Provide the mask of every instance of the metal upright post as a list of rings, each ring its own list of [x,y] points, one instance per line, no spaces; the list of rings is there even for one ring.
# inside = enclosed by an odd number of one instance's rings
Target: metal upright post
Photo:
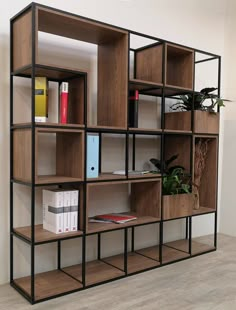
[[[31,150],[32,154],[31,171],[31,298],[33,304],[35,301],[35,226],[35,170],[35,56],[36,52],[35,49],[36,41],[35,37],[36,33],[36,11],[35,4],[32,4],[32,56],[31,91],[31,105],[32,103],[31,112],[32,134]]]

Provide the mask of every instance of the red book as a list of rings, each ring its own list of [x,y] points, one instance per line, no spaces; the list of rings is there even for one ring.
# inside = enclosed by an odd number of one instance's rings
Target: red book
[[[104,221],[118,223],[125,223],[129,221],[136,220],[137,218],[136,216],[121,214],[117,214],[113,213],[111,214],[107,214],[99,215],[95,216],[95,220],[99,220]]]
[[[60,89],[60,123],[66,124],[67,123],[68,111],[68,82],[62,82]]]

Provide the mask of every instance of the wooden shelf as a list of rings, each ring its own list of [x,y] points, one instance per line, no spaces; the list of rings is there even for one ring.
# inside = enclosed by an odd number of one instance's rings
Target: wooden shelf
[[[164,129],[163,132],[167,134],[169,133],[172,134],[176,134],[174,133],[179,134],[184,134],[182,135],[187,134],[192,134],[192,131],[188,130],[178,130]]]
[[[88,227],[87,232],[88,234],[93,233],[104,231],[114,230],[123,228],[128,227],[130,227],[145,224],[154,223],[160,221],[160,218],[158,218],[150,216],[136,216],[138,217],[137,220],[135,220],[128,222],[124,224],[108,223],[88,223]],[[136,214],[132,212],[128,213],[127,212],[124,214],[129,215],[134,215]]]
[[[156,178],[161,177],[161,174],[159,173],[149,173],[145,174],[129,174],[128,177],[130,179],[139,179],[152,178]]]
[[[84,180],[80,178],[67,177],[67,176],[49,175],[37,176],[35,183],[38,184],[43,184],[60,183],[66,183],[81,182]]]
[[[156,83],[144,80],[138,79],[130,79],[129,82],[129,90],[138,90],[142,92],[142,91],[152,89],[159,89],[163,87],[163,83]]]
[[[82,288],[82,284],[64,273],[64,272],[57,270],[53,270],[55,271],[51,271],[38,274],[35,275],[35,297],[36,301],[53,296],[80,289]],[[31,277],[27,276],[22,278],[16,279],[14,281],[26,294],[31,295]]]
[[[215,209],[199,206],[201,207],[197,210],[193,209],[193,215],[198,215],[206,213],[214,212],[217,210],[213,210]]]
[[[162,129],[157,129],[141,128],[132,128],[130,127],[129,129],[130,133],[135,133],[139,134],[139,133],[141,134],[145,133],[143,134],[147,133],[145,134],[151,133],[151,134],[153,133],[160,134],[162,133]],[[140,133],[141,132],[143,133]]]
[[[194,255],[202,253],[215,249],[215,248],[216,247],[205,244],[199,242],[192,239],[192,246],[191,244],[192,250],[192,255]],[[185,252],[188,252],[189,248],[189,241],[185,239],[181,240],[179,240],[167,243],[166,242],[166,246]]]
[[[92,285],[97,283],[102,282],[116,278],[126,275],[123,271],[111,266],[100,260],[96,260],[96,261],[87,262],[86,265],[86,286]],[[78,265],[71,266],[69,267],[63,268],[63,271],[82,282],[82,265],[80,264]]]
[[[157,261],[146,257],[135,252],[129,252],[128,255],[127,260],[127,264],[128,274],[130,274],[150,268],[154,267],[159,266],[160,263]],[[124,255],[120,254],[121,255],[116,255],[111,257],[105,258],[103,260],[112,265],[123,270],[124,268]]]
[[[189,257],[189,254],[182,251],[177,251],[179,250],[175,249],[165,246],[163,246],[162,249],[162,263],[164,264],[181,259],[188,257]],[[136,252],[151,258],[155,260],[159,260],[159,246],[152,246],[154,247],[143,248],[145,249],[137,250]]]
[[[126,131],[127,129],[126,127],[110,126],[106,126],[92,125],[88,125],[88,131],[94,131],[109,132],[109,131],[113,132],[114,130],[117,131]]]
[[[70,237],[74,237],[79,236],[83,234],[83,232],[79,230],[78,231],[65,233],[60,234],[56,234],[44,229],[42,224],[38,224],[40,225],[35,225],[35,242],[37,243],[49,241],[62,239]],[[14,228],[14,232],[15,232],[28,240],[31,241],[31,226],[24,226],[26,227],[22,227]]]
[[[83,124],[74,124],[70,123],[64,124],[60,123],[46,122],[36,122],[35,125],[37,127],[47,128],[47,127],[51,128],[52,127],[59,128],[63,129],[64,128],[73,127],[80,129],[80,128],[84,128],[86,126]],[[19,128],[23,127],[30,128],[32,127],[32,123],[30,122],[26,122],[28,123],[17,123],[13,124],[13,128]]]
[[[62,81],[77,77],[78,76],[83,76],[88,73],[87,72],[81,69],[76,69],[66,67],[49,65],[50,64],[36,64],[35,67],[35,75],[38,76],[44,76],[48,78],[49,80]],[[23,76],[31,78],[32,72],[32,67],[31,65],[27,65],[16,70],[18,71],[12,73],[15,75],[23,75]]]
[[[97,181],[114,180],[125,180],[126,178],[126,176],[124,175],[119,175],[111,173],[102,173],[100,174],[99,174],[98,178],[87,178],[87,181]]]

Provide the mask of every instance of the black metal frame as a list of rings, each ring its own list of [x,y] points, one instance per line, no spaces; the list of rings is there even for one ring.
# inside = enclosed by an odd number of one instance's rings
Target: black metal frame
[[[80,182],[72,182],[77,185],[83,186],[83,231],[82,235],[66,237],[48,241],[36,242],[34,226],[35,222],[35,188],[51,185],[63,185],[63,183],[47,184],[35,184],[35,133],[36,127],[40,127],[45,125],[36,124],[34,120],[35,110],[35,99],[34,95],[36,71],[37,67],[42,67],[53,70],[58,70],[56,67],[50,67],[36,64],[35,53],[35,21],[36,7],[41,8],[51,9],[56,12],[66,13],[70,16],[74,16],[103,25],[111,26],[115,29],[124,30],[128,32],[128,41],[129,45],[128,56],[128,67],[129,67],[130,51],[134,52],[134,76],[135,78],[136,58],[136,52],[155,45],[170,43],[180,47],[187,47],[182,45],[130,30],[100,22],[33,2],[13,17],[10,21],[10,284],[24,297],[32,304],[47,300],[101,284],[109,282],[145,271],[150,270],[179,261],[214,251],[217,249],[217,209],[204,214],[209,214],[213,213],[215,217],[214,224],[214,249],[195,255],[192,254],[192,217],[203,215],[201,214],[197,214],[185,217],[186,221],[186,229],[185,236],[189,241],[189,257],[182,258],[168,263],[163,263],[162,259],[163,233],[163,226],[165,222],[177,219],[165,220],[162,218],[159,220],[143,224],[132,225],[115,229],[124,231],[124,275],[116,278],[107,280],[93,285],[86,285],[86,237],[92,235],[97,235],[97,240],[98,248],[97,259],[102,261],[101,254],[101,240],[102,234],[110,231],[114,231],[114,229],[98,232],[88,233],[86,225],[87,221],[86,206],[87,184],[91,182],[100,182],[100,180],[94,181],[87,179],[86,174],[86,164],[87,152],[86,137],[88,133],[93,132],[98,133],[100,138],[99,151],[100,156],[99,167],[99,172],[101,172],[101,160],[102,138],[103,133],[124,134],[126,147],[125,158],[125,166],[126,176],[120,181],[137,179],[128,177],[129,149],[129,137],[133,136],[132,150],[133,148],[132,164],[132,168],[135,169],[135,141],[136,135],[156,135],[161,137],[161,148],[160,155],[162,163],[164,159],[164,153],[165,135],[177,134],[172,132],[164,131],[165,125],[165,98],[175,98],[180,94],[187,91],[176,89],[176,94],[169,96],[165,91],[171,88],[165,85],[165,49],[163,48],[162,76],[163,86],[154,87],[139,92],[144,94],[148,91],[160,89],[160,94],[154,96],[161,98],[161,129],[154,131],[149,130],[137,131],[127,129],[90,128],[87,124],[87,76],[84,72],[62,69],[59,70],[67,72],[73,76],[83,75],[85,80],[84,93],[85,97],[84,104],[84,122],[85,126],[84,130],[85,134],[84,151],[84,181]],[[46,243],[57,242],[58,269],[61,270],[61,242],[72,238],[82,238],[82,281],[83,287],[81,288],[39,300],[35,300],[35,246]],[[135,227],[153,224],[155,223],[159,224],[159,257],[160,265],[135,272],[131,274],[128,271],[128,234],[130,228],[131,230],[131,251],[135,252]],[[30,9],[32,13],[32,64],[13,72],[13,22]],[[32,132],[32,145],[31,182],[24,182],[13,179],[13,132],[18,128],[30,128]],[[14,231],[14,200],[13,202],[14,182],[31,188],[31,241]],[[26,125],[14,124],[13,120],[14,100],[13,96],[14,82],[14,76],[27,77],[31,78],[31,123]],[[14,280],[13,258],[14,256],[14,237],[19,239],[29,245],[31,249],[31,295],[26,294],[22,289]],[[218,94],[220,96],[221,56],[192,48],[194,52],[194,78],[195,79],[195,65],[207,61],[218,60]],[[156,42],[136,49],[130,47],[130,35],[136,35],[157,41]],[[194,142],[194,125],[193,108],[192,111],[192,133],[183,132],[179,135],[191,136],[192,146]],[[208,58],[198,61],[195,60],[195,55],[197,52],[206,55]],[[30,75],[23,72],[30,67],[32,71]],[[62,128],[56,124],[45,126],[47,127]],[[191,148],[191,161],[190,166],[192,171],[192,155],[193,147]],[[66,128],[80,128],[72,124]],[[129,68],[128,70],[128,90],[130,85],[129,78]],[[161,214],[163,214],[163,204],[161,200]],[[147,179],[158,179],[155,175]],[[108,182],[113,181],[110,179],[101,182]],[[160,179],[161,180],[163,173],[162,167]],[[61,82],[60,80],[50,79],[53,81]],[[129,112],[127,103],[127,117]],[[119,180],[114,177],[115,181],[119,182]],[[193,85],[195,85],[195,80],[193,81]],[[194,86],[192,92],[195,92]],[[217,137],[220,135],[211,135]]]

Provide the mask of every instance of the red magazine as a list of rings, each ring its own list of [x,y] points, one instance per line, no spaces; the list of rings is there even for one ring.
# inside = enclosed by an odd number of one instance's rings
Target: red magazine
[[[68,111],[68,82],[62,82],[60,90],[60,123],[66,124],[67,123]]]
[[[108,214],[98,215],[94,217],[95,220],[107,222],[120,223],[125,223],[129,221],[135,220],[138,218],[135,216],[122,214],[110,213],[112,214]]]

